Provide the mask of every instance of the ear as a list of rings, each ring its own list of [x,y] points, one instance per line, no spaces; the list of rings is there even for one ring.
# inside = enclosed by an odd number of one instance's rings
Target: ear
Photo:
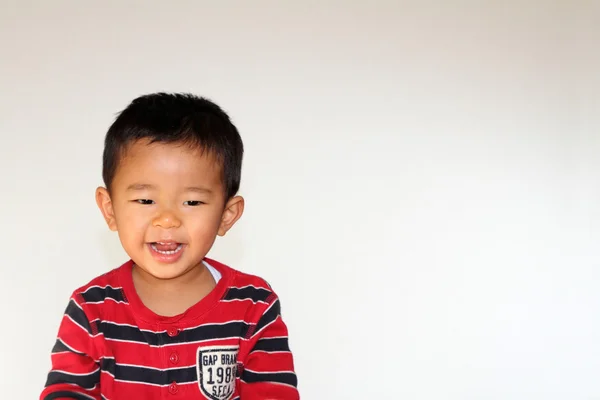
[[[110,230],[117,231],[117,226],[112,203],[110,195],[107,189],[103,187],[98,187],[96,190],[96,202]]]
[[[235,196],[229,200],[226,205],[222,217],[218,232],[218,236],[224,236],[231,227],[239,220],[243,213],[244,207],[244,199],[240,196]]]

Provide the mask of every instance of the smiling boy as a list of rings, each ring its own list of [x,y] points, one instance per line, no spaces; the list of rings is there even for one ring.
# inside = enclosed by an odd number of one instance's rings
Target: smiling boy
[[[96,190],[96,201],[109,228],[116,231],[130,260],[74,291],[66,309],[51,356],[52,367],[39,400],[74,399],[125,400],[138,399],[198,399],[229,400],[299,399],[293,357],[288,345],[287,328],[281,317],[278,297],[263,279],[243,273],[206,257],[217,236],[224,236],[242,215],[245,201],[237,194],[240,183],[243,147],[238,131],[224,111],[211,101],[191,95],[157,93],[137,98],[119,115],[107,132],[103,157],[103,177],[105,186]]]

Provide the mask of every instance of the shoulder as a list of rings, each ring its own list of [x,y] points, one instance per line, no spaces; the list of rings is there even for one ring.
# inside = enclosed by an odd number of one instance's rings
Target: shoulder
[[[268,282],[262,277],[237,270],[216,261],[206,259],[208,263],[228,276],[227,288],[223,297],[221,300],[222,304],[236,305],[236,308],[244,309],[244,314],[247,321],[252,321],[253,324],[252,333],[258,332],[275,322],[281,318],[281,307],[279,297]]]
[[[211,259],[206,259],[208,263],[228,276],[228,280],[226,292],[223,301],[239,301],[252,303],[256,307],[262,312],[269,307],[278,301],[278,296],[269,283],[263,278],[259,276],[246,273]]]
[[[109,289],[111,288],[116,289],[120,289],[120,285],[119,274],[127,267],[130,262],[126,262],[120,266],[113,269],[107,272],[95,277],[83,285],[74,290],[73,295],[79,295],[87,293],[92,292],[98,289]]]
[[[122,265],[92,279],[83,285],[74,290],[71,295],[71,300],[75,302],[80,308],[89,313],[96,314],[104,305],[108,300],[111,303],[127,303],[127,299],[121,283],[120,275],[130,266],[131,260]]]
[[[106,307],[110,309],[128,302],[127,301],[123,291],[119,284],[119,274],[128,266],[128,262],[92,279],[85,284],[72,291],[64,314],[77,325],[84,329],[91,335],[95,333],[97,326],[91,322],[102,319],[107,312]]]

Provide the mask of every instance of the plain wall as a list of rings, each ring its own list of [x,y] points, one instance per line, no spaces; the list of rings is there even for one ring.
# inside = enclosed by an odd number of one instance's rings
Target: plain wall
[[[107,229],[94,202],[94,189],[101,184],[101,154],[104,135],[115,114],[137,95],[155,91],[187,91],[212,98],[230,113],[246,144],[242,191],[248,203],[244,217],[228,236],[219,240],[209,255],[236,268],[266,277],[281,296],[303,399],[453,399],[568,400],[600,398],[600,259],[597,246],[600,232],[600,78],[600,3],[595,1],[222,1],[115,1],[0,1],[0,142],[2,325],[0,332],[0,398],[36,399],[44,384],[59,323],[71,291],[127,259],[115,235]]]

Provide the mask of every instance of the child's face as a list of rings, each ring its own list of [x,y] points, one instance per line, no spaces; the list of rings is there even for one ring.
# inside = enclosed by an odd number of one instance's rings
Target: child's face
[[[111,186],[110,195],[104,187],[97,190],[97,202],[111,230],[118,231],[123,248],[137,265],[151,275],[162,280],[179,277],[199,264],[211,248],[217,235],[224,235],[239,218],[243,210],[243,198],[234,196],[226,205],[220,165],[210,154],[191,149],[186,145],[153,143],[147,141],[138,141],[128,147],[119,165]]]

